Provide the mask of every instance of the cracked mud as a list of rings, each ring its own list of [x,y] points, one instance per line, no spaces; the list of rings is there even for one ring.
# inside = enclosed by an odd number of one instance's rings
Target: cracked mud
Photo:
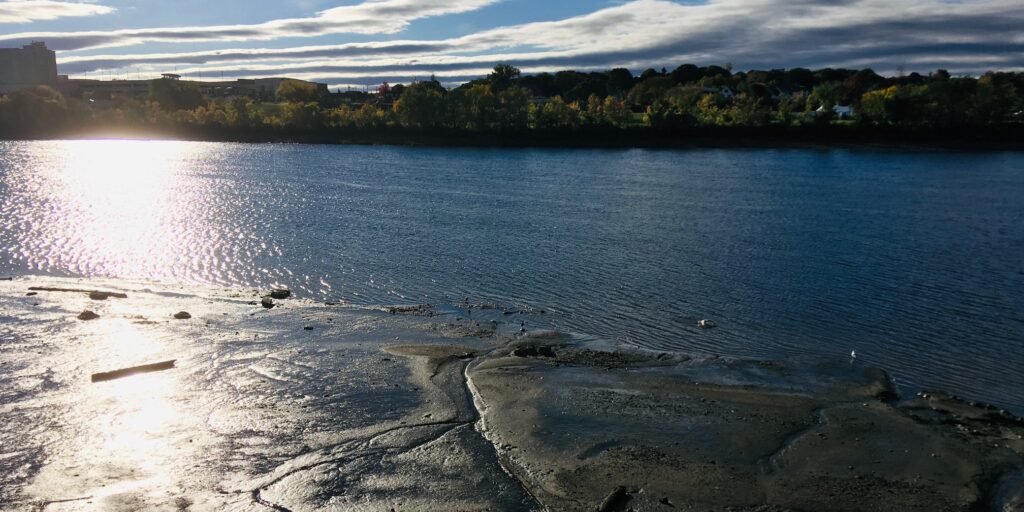
[[[885,372],[849,364],[741,361],[647,352],[543,330],[543,315],[497,307],[403,306],[364,308],[281,298],[272,310],[260,307],[261,291],[166,288],[125,281],[20,278],[0,283],[0,509],[33,511],[140,510],[756,510],[1021,510],[1024,505],[1024,422],[1004,412],[937,393],[898,400]],[[91,384],[91,373],[177,359],[174,369]],[[74,318],[86,308],[100,315],[88,323]],[[89,298],[95,288],[118,300]],[[177,311],[190,311],[191,319],[171,319]]]

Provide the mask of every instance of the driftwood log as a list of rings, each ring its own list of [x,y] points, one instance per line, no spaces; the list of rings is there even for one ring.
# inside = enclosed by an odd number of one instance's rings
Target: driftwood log
[[[66,292],[77,293],[84,293],[89,295],[92,300],[105,300],[110,297],[123,299],[128,297],[126,294],[118,292],[113,292],[93,290],[68,288],[42,287],[29,287],[30,291]]]
[[[176,360],[169,360],[156,363],[125,368],[109,372],[105,372],[92,374],[91,379],[92,383],[118,379],[139,374],[148,373],[170,369],[175,366]]]

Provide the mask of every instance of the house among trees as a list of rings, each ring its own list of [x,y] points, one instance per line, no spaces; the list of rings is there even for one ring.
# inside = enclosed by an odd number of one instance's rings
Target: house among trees
[[[854,116],[854,110],[852,106],[848,105],[836,105],[829,109],[828,109],[823,105],[814,111],[819,115],[831,111],[837,119],[852,119]]]

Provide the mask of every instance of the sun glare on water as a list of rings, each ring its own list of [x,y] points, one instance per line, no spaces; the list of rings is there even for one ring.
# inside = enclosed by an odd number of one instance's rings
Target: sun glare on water
[[[171,238],[162,232],[175,223],[174,209],[177,163],[191,148],[186,144],[173,142],[106,141],[81,141],[70,146],[62,166],[55,169],[51,175],[55,185],[62,188],[62,196],[69,201],[69,209],[77,214],[66,217],[66,239],[79,241],[68,249],[89,253],[98,273],[120,275],[144,275],[150,262],[149,256],[160,252],[159,244],[168,242]]]
[[[24,230],[12,230],[29,235],[21,243],[25,259],[31,261],[41,270],[64,268],[85,275],[156,278],[167,277],[168,269],[187,259],[191,238],[204,236],[204,226],[187,225],[185,212],[189,206],[194,206],[194,195],[203,193],[187,180],[188,163],[199,161],[209,146],[195,143],[170,141],[88,140],[58,143],[42,156],[46,161],[42,166],[36,157],[35,172],[24,174],[19,193],[26,195],[25,202],[47,210],[45,225],[33,225],[29,234]]]

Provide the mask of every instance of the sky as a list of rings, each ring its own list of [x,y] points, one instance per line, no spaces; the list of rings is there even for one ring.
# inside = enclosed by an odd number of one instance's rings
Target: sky
[[[1024,71],[1024,0],[338,0],[0,0],[0,47],[15,47],[38,39],[57,51],[59,73],[76,78],[152,78],[168,71],[203,80],[285,76],[327,83],[333,88],[428,79],[431,75],[449,85],[486,75],[496,63],[510,63],[529,73],[567,69],[586,71],[625,67],[637,74],[647,68],[674,68],[682,63],[730,65],[736,70],[806,67],[872,68],[881,74],[946,69],[955,74],[980,74],[989,70]]]

